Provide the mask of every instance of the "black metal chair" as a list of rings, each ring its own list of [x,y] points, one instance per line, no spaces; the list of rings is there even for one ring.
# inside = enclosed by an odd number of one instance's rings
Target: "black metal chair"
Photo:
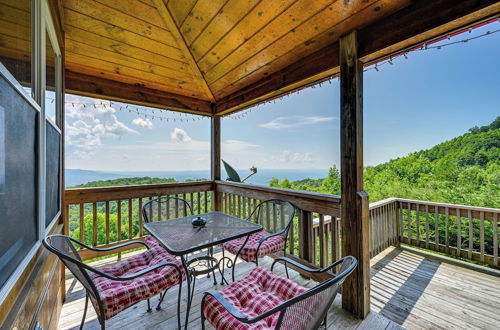
[[[255,269],[241,280],[234,282],[220,291],[205,292],[201,304],[201,311],[202,329],[205,329],[205,320],[209,321],[216,329],[246,329],[262,327],[268,328],[294,330],[313,329],[318,329],[322,323],[326,326],[326,318],[329,309],[347,276],[353,272],[357,265],[357,260],[351,256],[347,256],[323,269],[311,269],[289,258],[277,258],[273,263],[270,271],[261,267]],[[310,289],[302,288],[290,280],[278,276],[272,273],[275,263],[283,261],[312,274],[330,273],[335,267],[340,266],[340,271],[334,277],[325,281]],[[264,277],[260,284],[254,283],[259,281],[258,277]],[[275,302],[285,299],[281,304]],[[260,288],[263,293],[256,292]],[[233,305],[230,301],[237,302]]]
[[[181,198],[177,197],[160,197],[147,202],[143,207],[142,210],[144,221],[148,223],[151,222],[165,220],[172,218],[175,218],[193,215],[192,209],[189,203],[185,200]]]
[[[263,226],[264,230],[249,237],[245,237],[227,242],[222,244],[223,250],[223,259],[224,257],[224,249],[248,262],[255,262],[258,267],[258,258],[263,256],[282,251],[286,257],[287,239],[290,228],[292,226],[295,212],[295,207],[291,202],[275,199],[262,202],[256,207],[247,219],[255,222]],[[236,262],[235,258],[233,265],[232,278],[234,282],[234,271]],[[288,278],[288,268],[285,263],[286,274]]]
[[[186,216],[189,216],[193,214],[190,204],[185,200],[181,198],[167,196],[165,197],[160,197],[147,202],[142,208],[143,218],[146,223],[164,220]],[[156,239],[149,235],[145,237],[145,243],[149,246],[153,247],[160,246],[160,244]]]
[[[159,248],[150,249],[143,241],[135,241],[129,242],[109,248],[94,248],[65,235],[52,235],[45,238],[42,243],[48,250],[56,255],[72,273],[77,280],[81,282],[86,292],[85,308],[80,327],[81,330],[84,325],[89,298],[94,306],[101,329],[105,329],[105,321],[127,308],[139,302],[147,299],[149,312],[151,311],[150,298],[160,293],[158,309],[165,296],[166,290],[178,284],[179,288],[177,307],[179,329],[181,327],[180,318],[180,309],[182,281],[185,277],[179,262]],[[82,262],[80,255],[73,244],[96,252],[111,252],[116,249],[135,244],[145,245],[148,250],[139,255],[132,257],[117,264],[106,267],[96,268]],[[141,269],[130,274],[136,268]],[[142,281],[133,281],[139,277]],[[128,274],[124,276],[126,270]]]

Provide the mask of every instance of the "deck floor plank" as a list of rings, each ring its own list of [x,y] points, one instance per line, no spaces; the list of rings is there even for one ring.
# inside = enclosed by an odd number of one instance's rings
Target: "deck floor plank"
[[[341,297],[336,298],[329,312],[327,320],[328,329],[399,329],[403,327],[411,329],[497,329],[500,322],[500,293],[500,278],[445,263],[438,262],[395,247],[390,247],[371,259],[371,295],[372,313],[364,320],[357,319],[341,308]],[[177,289],[170,289],[160,311],[154,309],[159,297],[153,297],[151,301],[154,310],[147,314],[145,301],[131,307],[106,322],[107,329],[175,329],[177,325],[176,309]],[[59,329],[78,329],[83,310],[85,296],[82,286],[68,274],[66,280],[68,291],[66,303],[64,304],[59,322]],[[222,288],[219,284],[214,286],[211,278],[199,277],[197,283],[188,325],[189,329],[201,329],[200,308],[201,298],[204,291]],[[89,307],[86,320],[85,329],[100,329],[93,307]],[[296,271],[290,271],[291,279],[306,287],[313,287],[316,283],[301,276]],[[236,277],[240,278],[249,272],[255,266],[249,263],[239,262],[236,269]],[[184,324],[186,302],[186,285],[184,284],[182,293],[181,316]],[[94,263],[100,266],[116,262],[116,258],[110,258]],[[272,262],[271,258],[263,258],[259,265],[269,268]],[[284,266],[278,265],[275,272],[284,276]],[[230,272],[226,271],[226,278],[230,278]],[[207,322],[207,329],[213,328]],[[124,259],[131,254],[123,254]],[[219,282],[221,277],[217,274]]]

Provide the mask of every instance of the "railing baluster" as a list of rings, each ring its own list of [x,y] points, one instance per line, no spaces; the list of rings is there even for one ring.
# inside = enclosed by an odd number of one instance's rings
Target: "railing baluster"
[[[208,213],[208,192],[204,192],[204,212],[207,213]]]
[[[319,214],[319,234],[320,254],[320,267],[324,267],[326,264],[326,258],[325,235],[324,225],[325,226],[324,220],[324,216],[323,214]]]
[[[128,199],[128,215],[129,233],[129,239],[132,239],[134,235],[133,234],[133,222],[132,205],[132,199]]]
[[[482,210],[480,213],[480,258],[481,262],[484,262],[485,246],[485,237],[484,218],[484,213]]]
[[[499,264],[498,259],[498,248],[499,250],[498,241],[498,215],[495,211],[495,213],[493,213],[493,253],[494,261],[493,259],[494,265],[498,267]]]
[[[419,246],[420,242],[420,224],[419,209],[419,205],[417,202],[416,207],[416,230],[417,246]]]
[[[473,244],[473,221],[472,216],[470,208],[468,211],[469,229],[469,243],[468,258],[471,259],[472,259]]]
[[[121,226],[122,228],[121,217],[121,200],[118,200],[117,203],[117,240],[120,241],[121,241],[122,237]]]
[[[106,201],[105,204],[105,218],[106,236],[106,244],[109,244],[110,242],[110,205],[109,201]]]
[[[408,219],[407,218],[408,226],[408,244],[412,245],[412,236],[411,219],[411,203],[409,202],[407,203]]]
[[[139,237],[142,237],[143,235],[143,221],[142,206],[142,202],[143,204],[142,198],[139,198],[138,201],[138,205],[139,211],[138,209],[139,215],[138,213],[139,223]]]
[[[199,214],[203,213],[201,211],[201,192],[197,192],[197,202],[198,214]]]
[[[460,215],[461,210],[458,208],[456,209],[457,219],[457,256],[460,256],[461,254],[461,247],[462,243],[461,230],[462,226],[461,225],[461,213]]]
[[[80,233],[79,238],[81,242],[84,242],[84,229],[85,231],[84,222],[84,204],[80,202],[79,217]]]
[[[435,251],[439,251],[439,219],[438,206],[435,206]]]
[[[425,206],[425,237],[426,235],[425,242],[425,246],[428,250],[429,248],[429,237],[430,235],[429,230],[430,232],[429,225],[429,206],[427,203]]]
[[[449,254],[449,208],[447,207],[445,207],[445,237],[446,253]]]
[[[92,211],[93,219],[93,246],[97,246],[98,242],[97,237],[98,239],[98,234],[97,215],[97,205],[95,201],[92,205],[93,207]]]

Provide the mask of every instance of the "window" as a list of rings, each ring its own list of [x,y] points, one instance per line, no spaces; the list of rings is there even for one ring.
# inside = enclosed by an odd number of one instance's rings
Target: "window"
[[[0,0],[0,61],[21,85],[27,94],[32,97],[32,33],[31,0],[22,0],[12,1]]]

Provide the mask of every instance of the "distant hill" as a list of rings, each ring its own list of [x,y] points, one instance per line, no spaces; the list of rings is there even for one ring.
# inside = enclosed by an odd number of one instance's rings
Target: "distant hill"
[[[74,186],[73,188],[97,187],[116,186],[138,185],[151,184],[157,184],[174,183],[178,181],[172,178],[165,178],[143,177],[133,177],[131,178],[122,178],[107,180],[103,180],[93,181],[83,184]]]
[[[365,190],[369,193],[371,202],[391,197],[395,197],[499,208],[500,206],[500,117],[497,117],[490,125],[471,128],[468,133],[462,135],[428,149],[413,153],[376,166],[367,167],[364,174]],[[310,179],[295,181],[273,179],[269,182],[270,186],[335,194],[340,194],[340,175],[335,166],[330,169],[328,177],[314,180]]]
[[[65,183],[66,187],[71,187],[93,181],[105,180],[121,178],[126,177],[120,174],[112,173],[97,171],[77,169],[65,169]]]
[[[490,207],[500,207],[500,116],[489,125],[471,128],[468,133],[437,145],[427,150],[423,150],[379,165],[367,168],[365,176],[365,186],[372,200],[379,200],[390,196],[395,197],[407,198]]]

